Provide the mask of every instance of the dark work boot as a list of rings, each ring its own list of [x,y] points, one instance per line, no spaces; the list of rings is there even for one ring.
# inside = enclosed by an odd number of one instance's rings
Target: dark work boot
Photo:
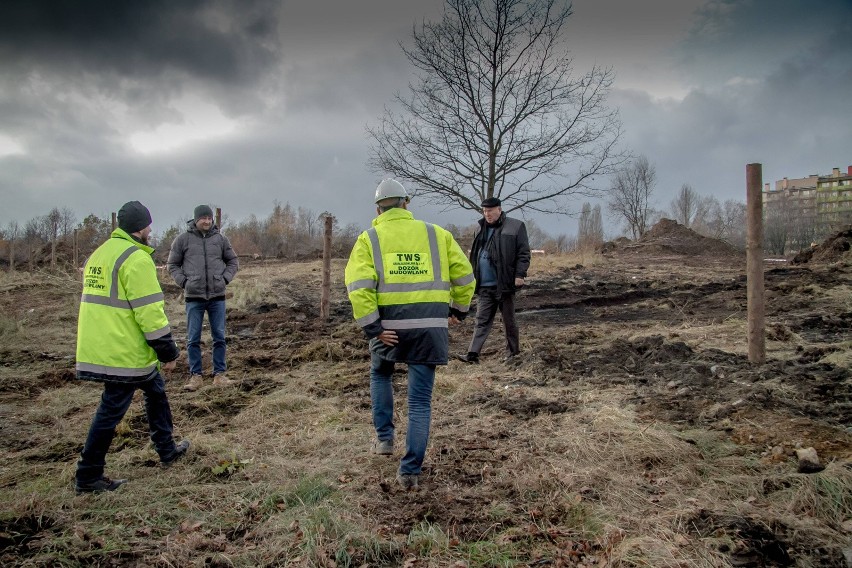
[[[79,495],[86,493],[100,493],[106,491],[114,491],[129,480],[125,479],[119,479],[113,480],[107,477],[102,477],[95,481],[87,483],[76,483],[75,488],[76,494]]]
[[[475,352],[469,352],[465,355],[456,357],[461,361],[471,364],[479,364],[479,354]]]
[[[178,444],[176,445],[175,452],[166,460],[162,460],[161,463],[163,467],[168,468],[175,462],[186,454],[188,449],[190,446],[190,440],[183,440]]]

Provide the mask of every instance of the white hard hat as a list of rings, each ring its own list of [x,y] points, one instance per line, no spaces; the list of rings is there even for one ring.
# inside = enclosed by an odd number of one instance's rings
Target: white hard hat
[[[410,202],[410,197],[401,183],[391,178],[387,178],[382,180],[376,189],[375,196],[375,203],[390,198],[404,198],[406,202]]]

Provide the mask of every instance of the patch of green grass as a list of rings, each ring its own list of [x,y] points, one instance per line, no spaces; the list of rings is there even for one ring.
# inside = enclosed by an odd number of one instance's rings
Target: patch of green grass
[[[426,558],[438,555],[447,550],[449,545],[449,539],[447,535],[439,525],[426,521],[421,521],[421,523],[413,528],[408,535],[407,542],[409,549],[413,552],[420,558]]]
[[[0,340],[5,342],[9,341],[19,333],[20,329],[16,320],[0,313]]]
[[[528,564],[528,555],[523,551],[528,549],[526,542],[514,542],[500,543],[493,541],[479,541],[470,543],[461,543],[457,550],[468,562],[469,568],[483,567],[494,568],[510,568]]]
[[[303,506],[307,507],[318,503],[324,500],[336,492],[336,489],[320,476],[305,477],[301,479],[296,487],[284,497],[284,502],[289,507]]]
[[[834,345],[835,350],[829,354],[822,358],[820,362],[832,364],[838,367],[845,368],[852,367],[852,341],[846,341],[842,342],[839,342]]]
[[[569,507],[562,516],[561,523],[586,535],[599,535],[603,533],[605,524],[585,503],[581,503]]]
[[[852,517],[852,472],[843,466],[832,462],[824,471],[814,474],[789,476],[789,488],[775,494],[775,499],[789,500],[789,506],[792,513],[803,516],[819,518],[829,523],[838,525]]]
[[[335,544],[351,531],[344,523],[338,513],[325,506],[308,508],[305,516],[300,523],[303,537],[300,547],[308,557],[318,561],[322,564],[326,564],[325,559],[331,556],[329,551],[338,549]]]
[[[695,446],[701,455],[706,460],[715,460],[742,454],[742,449],[732,442],[725,438],[724,433],[701,430],[687,430],[674,435],[679,439]]]
[[[228,300],[230,308],[246,311],[249,307],[260,305],[264,300],[268,296],[264,287],[258,284],[256,279],[242,277],[237,279],[229,285],[229,291],[233,293],[233,297]]]
[[[486,513],[488,518],[495,521],[502,521],[506,519],[512,518],[513,514],[509,505],[502,502],[496,502],[498,503],[493,503]]]
[[[334,558],[337,568],[353,568],[357,566],[374,565],[401,565],[402,549],[397,543],[379,540],[371,535],[365,536],[349,536],[343,540],[336,553]]]

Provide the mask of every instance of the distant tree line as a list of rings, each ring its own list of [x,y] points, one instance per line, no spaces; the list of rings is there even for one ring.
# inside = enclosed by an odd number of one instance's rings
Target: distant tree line
[[[234,223],[228,221],[227,215],[223,215],[222,232],[227,235],[237,253],[243,257],[270,258],[292,260],[301,260],[321,257],[323,248],[323,215],[309,209],[276,202],[268,216],[260,218],[253,214],[244,220]],[[341,227],[335,217],[332,224],[332,254],[337,257],[347,255],[358,236],[363,229],[354,223]],[[172,240],[188,227],[184,224],[170,226],[162,235],[158,244],[157,253],[165,262]]]
[[[813,242],[825,239],[832,231],[832,227],[818,221],[814,208],[803,207],[802,202],[794,199],[789,199],[785,197],[777,201],[765,203],[764,216],[764,243],[766,251],[771,254],[781,255],[808,249]]]
[[[641,157],[629,163],[613,176],[607,206],[609,216],[621,222],[632,237],[637,239],[663,216],[667,216],[703,235],[724,240],[741,249],[745,246],[745,204],[730,199],[721,204],[714,196],[702,196],[687,184],[683,185],[667,211],[655,209],[652,204],[656,175],[654,166]],[[22,225],[13,220],[0,230],[0,265],[11,269],[72,268],[76,249],[78,266],[110,235],[113,221],[90,214],[79,222],[68,207],[53,209],[45,215],[33,218]],[[241,257],[304,260],[321,258],[323,246],[323,215],[309,209],[276,202],[267,217],[252,215],[239,222],[230,222],[226,213],[222,218],[223,230]],[[587,250],[599,247],[605,239],[601,205],[585,202],[581,206],[576,236],[561,234],[554,236],[545,231],[532,219],[525,219],[531,248],[551,253],[564,253],[579,249]],[[766,223],[766,247],[769,252],[776,252],[792,239],[810,244],[814,232],[779,208],[772,213]],[[339,258],[347,256],[363,227],[353,223],[341,226],[335,217],[333,221],[332,255]],[[178,223],[152,238],[157,264],[166,263],[170,244],[178,234],[186,230],[186,225]],[[470,248],[477,225],[474,221],[467,226],[445,225],[465,250]]]
[[[73,269],[75,242],[78,268],[92,252],[109,237],[112,230],[112,219],[90,214],[80,222],[68,207],[52,209],[48,214],[36,217],[23,224],[13,220],[0,230],[0,266],[13,270],[32,270],[44,268]],[[231,222],[225,212],[222,217],[222,232],[227,235],[237,253],[243,258],[261,258],[297,261],[320,258],[323,250],[323,215],[309,209],[276,202],[270,213],[264,218],[253,214],[240,222]],[[604,241],[600,207],[584,204],[580,218],[581,230],[576,238],[561,234],[554,237],[530,219],[525,220],[531,247],[551,253],[566,253],[578,247]],[[335,217],[332,224],[332,255],[339,258],[346,257],[364,227],[351,223],[341,226]],[[176,236],[188,228],[185,223],[176,223],[150,239],[158,265],[166,262],[171,244]],[[465,226],[450,224],[445,226],[466,251],[470,248],[478,224],[474,222]]]
[[[45,266],[66,268],[73,263],[74,238],[76,238],[78,254],[87,256],[108,237],[111,229],[111,220],[101,219],[94,215],[89,215],[80,222],[68,207],[53,209],[45,215],[33,218],[22,225],[16,221],[9,222],[0,232],[0,248],[3,252],[0,262],[13,270],[24,267],[30,270]]]
[[[108,238],[113,228],[111,218],[103,219],[91,213],[80,222],[68,207],[52,209],[48,214],[31,219],[22,225],[14,220],[0,230],[0,265],[12,270],[21,269],[32,270],[45,267],[65,269],[72,268],[76,250],[78,267],[102,243]],[[223,216],[223,224],[229,225],[222,231],[228,236],[237,252],[243,257],[272,258],[295,260],[321,257],[323,246],[323,223],[320,215],[309,209],[276,203],[269,215],[262,219],[254,215],[243,221],[233,224],[227,223],[227,216]],[[335,256],[346,256],[363,228],[351,223],[341,228],[335,218],[332,228],[333,232],[332,249]],[[157,264],[166,262],[171,243],[178,234],[186,230],[186,225],[176,224],[150,239],[155,249],[154,257]]]

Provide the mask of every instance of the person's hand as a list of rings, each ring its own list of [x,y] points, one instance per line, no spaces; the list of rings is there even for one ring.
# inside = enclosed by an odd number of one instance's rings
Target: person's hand
[[[448,319],[448,323],[451,325],[457,325],[461,323],[461,322],[455,315],[451,315]]]
[[[177,364],[177,360],[175,360],[165,363],[162,364],[161,369],[163,371],[171,372],[171,371],[175,370]]]
[[[516,277],[514,282],[516,287],[521,287],[525,284],[525,280],[524,278]]]
[[[393,330],[383,330],[377,337],[382,343],[388,346],[395,346],[398,342],[398,338],[396,332]]]

